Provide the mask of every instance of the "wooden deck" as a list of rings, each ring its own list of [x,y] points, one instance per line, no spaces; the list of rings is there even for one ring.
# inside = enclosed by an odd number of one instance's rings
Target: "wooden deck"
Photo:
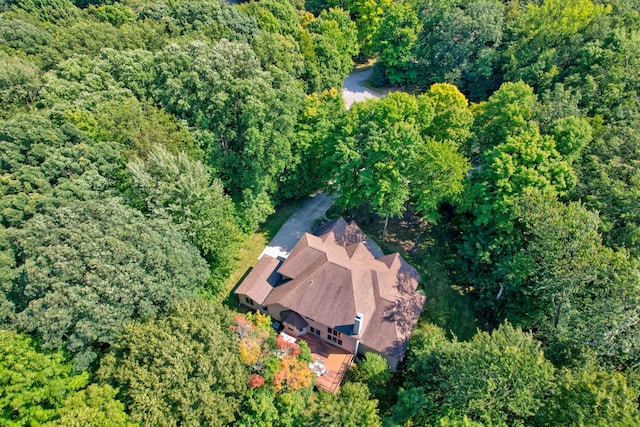
[[[297,338],[304,340],[308,345],[311,351],[313,360],[319,359],[324,361],[324,365],[327,370],[327,374],[318,376],[315,385],[327,391],[332,392],[336,391],[339,387],[342,380],[353,359],[353,354],[336,346],[332,345],[318,337],[311,334],[305,334]]]

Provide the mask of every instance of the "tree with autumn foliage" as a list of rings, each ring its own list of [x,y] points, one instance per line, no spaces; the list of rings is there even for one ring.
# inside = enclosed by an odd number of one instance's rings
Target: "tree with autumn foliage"
[[[238,335],[238,351],[241,361],[253,371],[248,381],[249,387],[255,388],[268,384],[272,385],[275,393],[285,390],[297,390],[309,388],[313,385],[313,374],[308,364],[310,360],[308,348],[302,341],[298,343],[289,341],[281,334],[276,336],[271,326],[270,317],[259,313],[253,314],[238,314],[234,319],[235,324],[230,327]]]
[[[304,341],[292,342],[283,335],[276,335],[271,326],[271,317],[258,313],[253,314],[237,314],[230,328],[237,336],[238,351],[241,361],[252,371],[247,381],[248,391],[241,412],[241,417],[235,425],[246,427],[289,426],[300,425],[303,410],[312,392],[312,387],[315,377],[309,366],[311,359],[309,348]]]
[[[286,355],[280,359],[279,368],[274,374],[273,384],[276,392],[286,389],[296,390],[309,387],[313,384],[313,373],[306,362],[292,355]]]
[[[230,327],[238,336],[238,351],[241,361],[246,365],[259,370],[261,363],[269,354],[269,350],[270,344],[266,342],[269,338],[273,339],[270,327],[270,321],[268,316],[257,313],[254,315],[237,314],[234,319],[235,324]]]

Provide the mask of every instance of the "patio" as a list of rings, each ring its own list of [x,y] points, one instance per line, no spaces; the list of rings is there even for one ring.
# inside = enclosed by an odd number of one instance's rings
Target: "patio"
[[[311,334],[305,334],[297,338],[304,340],[308,345],[312,354],[312,358],[311,369],[318,374],[315,385],[327,391],[333,392],[338,389],[345,374],[353,359],[353,355],[345,350],[332,345],[318,337]]]

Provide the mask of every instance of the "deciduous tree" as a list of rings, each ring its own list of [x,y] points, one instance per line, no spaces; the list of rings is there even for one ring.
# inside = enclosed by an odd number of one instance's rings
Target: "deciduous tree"
[[[173,155],[161,147],[157,147],[146,159],[137,159],[130,163],[128,167],[141,198],[145,200],[147,212],[153,217],[169,216],[182,230],[208,261],[212,272],[211,285],[217,287],[231,272],[238,247],[240,232],[236,222],[235,205],[225,193],[222,183],[219,179],[212,179],[204,164],[190,159],[184,154]]]
[[[125,322],[135,319],[145,319],[164,312],[172,302],[185,297],[206,280],[207,269],[203,259],[166,220],[148,220],[115,197],[99,200],[71,201],[61,200],[61,206],[51,208],[27,221],[21,229],[8,230],[9,241],[16,258],[16,266],[20,280],[15,280],[7,297],[14,303],[16,314],[15,324],[22,330],[35,333],[40,337],[44,348],[64,348],[74,355],[73,361],[75,369],[84,369],[94,361],[100,352],[115,342]]]
[[[62,352],[46,353],[39,351],[29,337],[6,331],[0,331],[0,385],[3,391],[0,397],[0,421],[3,426],[12,427],[41,425],[50,426],[100,426],[119,427],[132,426],[121,402],[115,399],[115,391],[111,387],[92,384],[85,388],[89,377],[86,372],[73,374],[71,364],[65,363]]]
[[[144,323],[130,323],[125,326],[122,334],[108,355],[102,361],[97,377],[119,389],[118,395],[127,406],[132,419],[144,426],[207,425],[226,425],[237,419],[241,401],[247,390],[248,371],[240,361],[234,341],[229,328],[232,322],[231,313],[223,307],[206,301],[185,300],[173,306],[166,317],[152,320]]]

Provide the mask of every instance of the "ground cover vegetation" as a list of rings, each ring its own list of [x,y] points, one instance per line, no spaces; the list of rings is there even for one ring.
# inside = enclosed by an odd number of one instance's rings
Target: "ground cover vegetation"
[[[506,425],[637,425],[640,384],[640,234],[638,160],[640,156],[640,7],[632,0],[262,0],[233,5],[217,0],[0,0],[0,385],[0,424],[9,426],[68,425],[124,426],[229,425],[247,426]],[[246,272],[241,251],[273,232],[287,215],[267,219],[279,204],[320,190],[335,194],[338,211],[362,219],[385,248],[400,249],[423,272],[422,290],[431,297],[399,372],[390,373],[381,357],[371,354],[358,361],[337,394],[314,391],[308,349],[277,340],[267,318],[235,313],[228,288]],[[339,89],[355,60],[376,60],[371,84],[392,84],[412,89],[345,108]],[[450,313],[453,284],[474,307]]]

